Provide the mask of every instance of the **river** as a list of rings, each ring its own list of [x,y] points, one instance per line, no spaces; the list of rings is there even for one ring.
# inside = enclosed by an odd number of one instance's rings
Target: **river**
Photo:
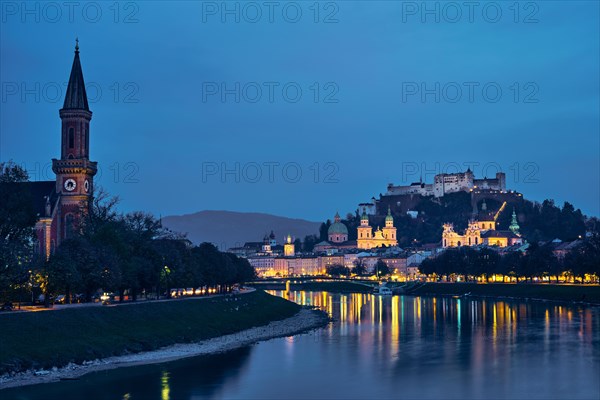
[[[275,339],[221,354],[198,357],[161,364],[134,367],[91,373],[78,380],[11,389],[0,392],[1,399],[126,399],[130,400],[229,399],[354,399],[478,399],[487,398],[550,399],[600,399],[600,309],[540,302],[498,301],[442,297],[381,296],[366,294],[333,294],[325,292],[294,292],[270,291],[304,305],[318,306],[333,316],[335,322],[320,330],[292,337]]]

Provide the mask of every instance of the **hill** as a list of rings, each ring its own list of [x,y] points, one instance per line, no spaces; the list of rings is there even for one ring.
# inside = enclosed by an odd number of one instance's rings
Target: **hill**
[[[546,200],[541,203],[533,202],[525,199],[520,195],[512,195],[482,194],[475,197],[466,192],[449,193],[439,199],[429,196],[410,195],[381,197],[377,204],[377,215],[370,216],[369,220],[372,227],[383,226],[389,205],[394,218],[399,246],[403,247],[425,243],[436,243],[441,241],[443,223],[452,222],[458,231],[464,230],[475,209],[482,213],[484,200],[490,216],[501,208],[503,201],[507,201],[507,205],[497,218],[498,229],[505,230],[509,228],[513,209],[516,214],[521,233],[529,242],[548,241],[557,238],[564,241],[570,241],[585,235],[586,230],[597,231],[599,226],[596,218],[589,218],[567,201],[560,207],[551,200]],[[360,222],[360,216],[357,211],[355,214],[348,214],[342,222],[349,228],[349,240],[356,240],[356,229]],[[325,221],[320,228],[320,239],[324,240],[330,221]],[[406,208],[419,212],[417,219],[406,215]]]
[[[298,238],[302,240],[308,235],[318,234],[320,222],[314,222],[301,219],[295,219],[260,213],[250,213],[226,211],[202,211],[197,213],[178,216],[169,216],[161,218],[164,226],[176,232],[187,233],[189,239],[194,243],[210,242],[214,244],[222,251],[232,247],[242,246],[245,242],[262,241],[264,235],[273,231],[279,244],[282,243],[285,235],[290,234],[294,240]]]

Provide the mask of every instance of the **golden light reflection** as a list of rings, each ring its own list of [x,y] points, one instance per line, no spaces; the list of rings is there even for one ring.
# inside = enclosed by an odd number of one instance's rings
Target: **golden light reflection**
[[[397,354],[399,345],[399,329],[400,329],[398,317],[399,311],[399,296],[393,296],[391,300],[392,300],[391,313],[392,313],[391,332],[391,348],[392,356],[395,356]]]
[[[340,297],[340,321],[344,323],[347,321],[347,296],[343,295],[341,296]]]
[[[498,304],[494,303],[492,308],[493,310],[493,317],[492,332],[492,336],[493,342],[495,345],[497,338],[497,305]]]
[[[341,294],[322,292],[298,292],[291,291],[288,297],[301,304],[318,306],[327,311],[337,323],[328,325],[332,334],[350,334],[360,336],[361,351],[365,354],[372,354],[373,344],[381,344],[377,357],[397,361],[397,357],[402,357],[402,352],[411,352],[411,346],[402,344],[407,341],[418,340],[431,333],[431,327],[452,342],[459,344],[465,340],[474,342],[473,361],[482,363],[502,350],[502,356],[507,360],[512,356],[504,351],[504,345],[514,343],[518,340],[517,329],[520,324],[530,325],[535,324],[543,335],[542,340],[546,343],[551,343],[549,339],[568,331],[575,324],[581,342],[593,342],[596,329],[600,324],[593,312],[584,308],[556,305],[549,306],[536,302],[527,303],[509,300],[501,301],[440,297],[382,296],[367,294]],[[284,291],[277,291],[275,295],[284,296]],[[361,329],[355,329],[359,324],[363,325]]]
[[[371,300],[372,296],[370,296],[370,302],[371,320],[371,324],[374,325],[375,321],[375,302]]]
[[[379,303],[378,301],[379,309],[379,324],[381,327],[383,320],[383,298],[382,296],[378,296]]]
[[[170,398],[169,374],[167,371],[163,371],[161,377],[161,399],[164,400],[169,400]]]
[[[361,320],[361,312],[363,304],[363,295],[361,294],[357,294],[356,297],[355,309],[356,311],[356,320],[360,326]]]

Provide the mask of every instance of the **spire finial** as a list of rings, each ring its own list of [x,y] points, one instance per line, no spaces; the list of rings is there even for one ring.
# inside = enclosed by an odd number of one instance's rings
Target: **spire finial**
[[[79,53],[79,41],[77,36],[76,39],[75,53]]]

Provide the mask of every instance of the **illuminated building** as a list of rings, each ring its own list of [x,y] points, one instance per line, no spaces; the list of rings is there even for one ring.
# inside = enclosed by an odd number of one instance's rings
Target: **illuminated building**
[[[369,217],[364,209],[359,227],[357,229],[358,233],[357,238],[357,248],[362,249],[368,249],[385,246],[397,246],[396,229],[393,224],[393,219],[390,208],[388,208],[388,213],[385,219],[385,226],[382,230],[378,228],[373,234],[373,229],[369,224]]]
[[[482,214],[476,219],[471,219],[463,235],[455,232],[453,224],[447,223],[443,225],[442,244],[442,248],[452,247],[485,245],[492,246],[505,247],[523,244],[523,240],[518,232],[518,224],[515,233],[516,215],[513,209],[513,223],[510,230],[496,230],[497,226],[497,219],[500,213],[504,210],[507,202],[503,203],[499,210],[492,216],[487,213],[487,208],[485,200],[482,205]]]
[[[506,191],[506,178],[505,173],[501,172],[496,173],[496,178],[475,179],[472,171],[468,168],[466,172],[452,173],[445,173],[435,175],[433,184],[426,184],[421,180],[410,185],[406,186],[395,186],[389,183],[386,195],[391,196],[396,195],[417,194],[423,196],[429,196],[442,197],[446,194],[462,191],[468,192],[475,188],[489,190]]]
[[[295,246],[293,242],[292,241],[292,237],[288,233],[288,235],[284,244],[284,256],[287,257],[293,257],[295,254]]]
[[[336,213],[334,219],[334,223],[329,227],[328,232],[328,238],[329,242],[336,243],[342,243],[348,241],[348,230],[345,224],[342,223],[339,213]]]

